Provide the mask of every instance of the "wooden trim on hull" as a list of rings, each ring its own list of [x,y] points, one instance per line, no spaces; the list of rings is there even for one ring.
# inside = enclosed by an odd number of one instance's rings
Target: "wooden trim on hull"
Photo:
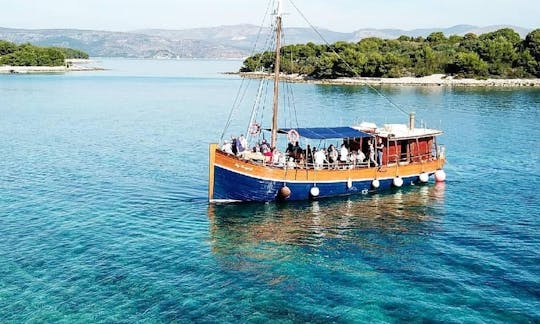
[[[209,170],[208,175],[209,173],[208,186],[208,193],[209,201],[213,201],[214,191],[214,179],[215,177],[214,172],[215,168],[214,168],[216,152],[218,151],[218,144],[213,143],[209,145]]]
[[[213,184],[213,168],[214,164],[228,170],[258,179],[288,182],[332,182],[353,180],[380,179],[418,175],[424,172],[429,173],[433,173],[444,165],[445,159],[436,159],[419,162],[410,163],[406,165],[395,164],[390,166],[374,167],[369,168],[365,167],[360,168],[332,170],[324,169],[320,170],[308,169],[290,169],[273,167],[260,165],[249,161],[240,159],[235,156],[227,154],[219,150],[211,150],[210,156],[211,162],[211,175],[212,181],[209,185]],[[210,195],[213,188],[208,190]]]

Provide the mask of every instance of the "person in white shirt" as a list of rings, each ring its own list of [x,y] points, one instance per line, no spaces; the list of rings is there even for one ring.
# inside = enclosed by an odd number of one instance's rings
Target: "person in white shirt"
[[[222,146],[221,150],[228,154],[233,154],[232,148],[232,144],[227,140],[225,140],[223,145]]]
[[[356,164],[358,165],[363,164],[366,158],[365,154],[360,150],[359,149],[356,155]]]
[[[239,153],[241,153],[248,149],[248,144],[247,140],[243,134],[242,134],[239,139],[240,146],[239,149]]]
[[[321,148],[321,149],[315,152],[314,155],[314,165],[315,169],[320,169],[322,168],[325,161],[326,161],[326,157],[324,149]]]
[[[279,162],[280,156],[280,152],[277,148],[273,148],[272,153],[272,163],[277,165]]]
[[[330,145],[328,155],[329,164],[330,163],[332,168],[337,169],[339,161],[338,158],[339,154],[336,148],[332,145]]]
[[[279,154],[278,161],[278,166],[283,167],[285,166],[287,161],[286,160],[286,155],[284,153],[280,152]]]
[[[370,164],[372,163],[376,166],[378,166],[377,162],[375,160],[375,152],[374,147],[372,142],[370,140],[368,147],[369,155],[369,159],[368,163]]]
[[[348,151],[347,146],[346,148],[345,144],[342,144],[340,150],[340,154],[339,161],[340,161],[342,165],[346,165],[348,157],[349,152]]]

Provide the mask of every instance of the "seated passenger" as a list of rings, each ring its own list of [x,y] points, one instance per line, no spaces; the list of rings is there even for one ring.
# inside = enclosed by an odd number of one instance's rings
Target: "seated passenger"
[[[272,157],[271,161],[275,164],[277,164],[279,162],[280,154],[279,150],[277,148],[273,148],[272,151]]]
[[[297,164],[294,162],[294,158],[292,157],[290,157],[288,162],[287,163],[287,168],[291,168],[292,169],[296,168]]]
[[[272,163],[276,166],[280,167],[284,167],[285,166],[287,161],[286,160],[285,154],[276,149],[275,148],[272,159]]]
[[[253,147],[253,152],[257,153],[261,152],[261,148],[259,143],[255,143],[257,144]]]
[[[360,150],[358,150],[356,156],[356,164],[361,165],[359,164],[363,164],[366,158],[365,154]]]
[[[270,147],[265,139],[263,139],[261,144],[260,147],[262,153],[265,154],[267,152],[271,152]]]
[[[297,167],[302,168],[306,166],[306,161],[303,153],[300,153],[298,156]]]
[[[233,154],[232,148],[232,144],[227,140],[225,140],[223,145],[222,146],[221,150],[228,154]]]
[[[263,154],[265,157],[265,162],[267,162],[271,163],[273,159],[273,151],[272,153],[269,149],[267,150],[263,150]]]
[[[348,162],[353,163],[351,164],[356,164],[357,160],[357,153],[355,151],[351,151],[348,158]]]

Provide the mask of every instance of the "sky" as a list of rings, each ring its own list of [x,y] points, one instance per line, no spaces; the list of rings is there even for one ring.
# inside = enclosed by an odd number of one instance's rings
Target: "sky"
[[[125,31],[149,28],[182,29],[240,24],[246,23],[260,25],[270,0],[83,0],[0,0],[0,27],[37,29],[42,28],[68,28]],[[468,24],[480,26],[497,25],[513,25],[528,28],[540,28],[540,0],[283,0],[285,13],[284,22],[286,27],[308,27],[291,3],[293,1],[314,26],[341,32],[350,32],[363,28],[395,28],[399,29],[434,28],[448,27],[460,24]]]

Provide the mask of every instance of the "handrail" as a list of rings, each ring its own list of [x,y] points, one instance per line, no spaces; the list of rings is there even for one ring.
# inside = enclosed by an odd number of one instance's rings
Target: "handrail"
[[[438,145],[437,150],[439,156],[435,156],[433,153],[427,153],[411,156],[406,153],[392,154],[387,160],[386,165],[391,165],[398,164],[401,162],[413,162],[429,161],[435,159],[440,159],[444,158],[444,145]],[[374,167],[366,157],[366,161],[360,163],[348,161],[344,163],[338,160],[337,164],[326,161],[323,163],[323,167],[318,170],[345,170],[365,168],[372,168]],[[285,163],[281,164],[273,163],[268,162],[266,156],[262,159],[256,159],[244,158],[244,160],[257,165],[285,168],[291,169],[288,165],[289,158],[294,156],[287,154],[285,156]],[[317,169],[314,162],[309,163],[307,160],[300,164],[299,160],[295,158],[294,161],[295,165],[294,169]]]

